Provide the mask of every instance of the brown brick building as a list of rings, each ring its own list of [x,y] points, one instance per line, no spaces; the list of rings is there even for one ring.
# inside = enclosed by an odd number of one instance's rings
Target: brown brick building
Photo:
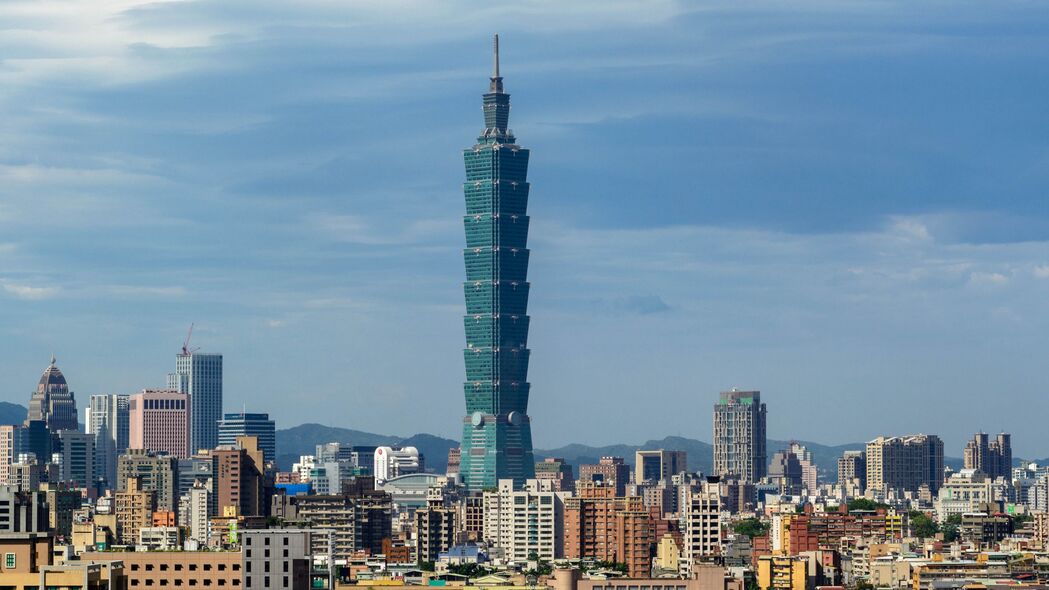
[[[608,484],[581,481],[577,489],[578,496],[565,499],[564,522],[564,556],[569,559],[592,559],[626,564],[630,577],[646,577],[650,575],[653,540],[649,512],[644,506],[641,498],[636,496],[623,497],[617,496],[615,486]]]

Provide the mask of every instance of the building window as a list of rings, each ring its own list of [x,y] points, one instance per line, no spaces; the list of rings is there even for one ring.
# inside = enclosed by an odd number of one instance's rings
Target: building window
[[[16,566],[16,553],[5,553],[5,569],[14,569]]]

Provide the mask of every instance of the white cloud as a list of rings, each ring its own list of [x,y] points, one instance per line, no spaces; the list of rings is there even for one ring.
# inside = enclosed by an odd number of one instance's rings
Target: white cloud
[[[5,283],[3,286],[4,291],[19,299],[28,300],[41,300],[53,297],[59,293],[60,289],[57,287],[46,287],[34,286],[10,283]]]
[[[1039,265],[1034,267],[1033,272],[1034,277],[1041,279],[1049,279],[1049,265]]]

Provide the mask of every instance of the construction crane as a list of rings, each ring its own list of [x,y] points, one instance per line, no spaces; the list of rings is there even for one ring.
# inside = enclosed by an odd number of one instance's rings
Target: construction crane
[[[188,332],[187,336],[184,341],[181,351],[181,355],[188,355],[193,353],[200,349],[198,347],[190,349],[189,347],[192,336],[194,325],[195,324],[191,323]]]

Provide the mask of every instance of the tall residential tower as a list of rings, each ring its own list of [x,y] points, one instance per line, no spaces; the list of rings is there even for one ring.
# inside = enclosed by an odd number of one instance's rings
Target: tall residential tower
[[[767,463],[766,444],[766,407],[761,401],[759,391],[741,391],[733,389],[720,394],[720,398],[714,408],[713,433],[714,459],[714,475],[723,476],[733,476],[747,483],[758,483],[766,474]]]
[[[495,36],[494,69],[488,93],[482,95],[485,128],[473,147],[464,150],[466,177],[464,187],[466,210],[464,221],[467,247],[464,251],[466,279],[464,286],[467,313],[464,318],[466,338],[465,361],[467,379],[464,385],[467,413],[463,421],[461,475],[468,490],[495,488],[500,480],[511,480],[518,487],[534,476],[534,464],[527,404],[529,395],[527,334],[529,325],[527,272],[529,253],[526,243],[529,219],[526,213],[529,185],[526,179],[529,151],[518,146],[508,124],[510,101],[499,72],[499,36]]]

